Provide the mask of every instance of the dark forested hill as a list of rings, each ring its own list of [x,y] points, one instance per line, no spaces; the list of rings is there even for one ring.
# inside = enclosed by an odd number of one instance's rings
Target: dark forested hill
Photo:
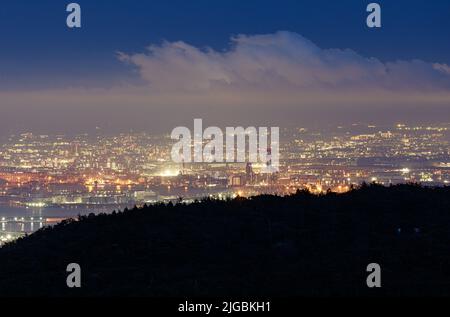
[[[159,205],[107,215],[83,217],[76,221],[66,221],[52,228],[47,228],[0,249],[0,295],[97,295],[191,296],[236,295],[288,296],[409,295],[450,295],[450,188],[424,188],[413,185],[394,186],[389,188],[371,185],[341,195],[331,194],[316,196],[303,192],[287,197],[261,196],[249,199],[238,198],[230,201],[207,200],[189,205]],[[82,269],[82,288],[75,290],[66,288],[66,265],[74,262],[80,264]],[[380,264],[382,271],[382,289],[368,289],[366,283],[366,266],[373,262]]]

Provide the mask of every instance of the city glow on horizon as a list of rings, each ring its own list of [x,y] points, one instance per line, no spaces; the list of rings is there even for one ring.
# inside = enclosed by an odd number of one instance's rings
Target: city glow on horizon
[[[5,201],[12,206],[42,212],[47,208],[58,208],[70,214],[80,209],[100,208],[105,211],[118,210],[151,202],[178,202],[181,196],[183,202],[199,200],[205,197],[246,197],[267,194],[289,195],[299,190],[307,190],[315,194],[323,194],[329,192],[344,193],[364,182],[375,182],[382,185],[405,183],[421,183],[430,186],[448,185],[450,181],[448,124],[434,125],[421,130],[419,125],[377,126],[377,131],[367,130],[367,126],[342,126],[335,130],[302,130],[298,128],[286,129],[279,143],[281,156],[279,173],[265,173],[261,171],[263,163],[173,163],[170,157],[173,143],[166,134],[124,133],[117,135],[98,135],[94,138],[88,134],[75,136],[55,135],[42,136],[38,134],[28,133],[9,137],[9,141],[0,146],[0,193]],[[21,213],[14,221],[21,222]]]

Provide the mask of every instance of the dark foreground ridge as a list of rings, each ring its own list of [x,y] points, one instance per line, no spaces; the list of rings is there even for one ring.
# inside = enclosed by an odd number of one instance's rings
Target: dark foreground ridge
[[[47,228],[0,249],[0,296],[27,295],[76,295],[99,296],[113,295],[142,296],[299,296],[323,296],[450,295],[450,188],[425,188],[415,185],[400,185],[387,188],[371,184],[341,195],[331,194],[316,196],[303,191],[289,197],[261,196],[249,199],[238,198],[230,201],[207,200],[189,205],[158,205],[106,215],[82,217],[77,221],[66,221],[52,228]],[[74,262],[80,264],[82,269],[82,289],[73,290],[66,287],[66,266]],[[367,265],[374,262],[380,264],[382,269],[382,289],[369,289],[366,284]]]

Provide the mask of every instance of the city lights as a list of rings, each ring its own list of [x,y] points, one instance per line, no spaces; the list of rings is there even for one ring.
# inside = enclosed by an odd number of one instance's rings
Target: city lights
[[[0,193],[6,203],[15,206],[44,211],[48,208],[71,210],[71,216],[79,209],[101,208],[106,211],[118,210],[128,207],[157,202],[178,202],[181,196],[183,202],[191,202],[204,197],[223,198],[264,194],[287,195],[303,189],[319,194],[329,191],[344,193],[363,182],[387,185],[409,182],[415,182],[430,185],[448,185],[450,181],[450,165],[448,125],[417,127],[401,124],[390,127],[368,125],[365,132],[350,132],[360,125],[341,126],[327,133],[304,128],[289,129],[280,138],[280,167],[278,172],[263,173],[264,164],[260,162],[212,163],[174,163],[171,159],[171,150],[175,141],[166,135],[155,136],[144,133],[132,133],[92,138],[87,134],[71,137],[65,136],[37,135],[27,133],[14,137],[0,147]],[[44,222],[42,217],[27,218],[15,217],[13,221],[25,223],[37,219]],[[1,223],[6,224],[8,220],[3,218]],[[39,228],[33,225],[34,230]]]

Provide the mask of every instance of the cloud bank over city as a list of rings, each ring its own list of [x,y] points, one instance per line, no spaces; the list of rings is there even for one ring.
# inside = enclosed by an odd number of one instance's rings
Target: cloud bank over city
[[[145,53],[135,54],[119,53],[119,59],[137,67],[142,77],[152,90],[177,92],[188,91],[203,92],[208,90],[227,91],[239,90],[286,91],[344,89],[383,89],[395,91],[399,90],[446,91],[450,90],[450,68],[447,64],[427,63],[419,60],[382,63],[375,58],[364,57],[349,49],[321,49],[312,42],[298,34],[290,32],[278,32],[273,34],[248,36],[242,35],[231,38],[231,47],[228,51],[218,52],[211,49],[201,49],[183,42],[165,42],[160,45],[151,45]]]
[[[406,113],[405,119],[423,118],[438,119],[450,114],[450,65],[437,61],[432,63],[419,60],[383,62],[376,58],[363,56],[349,49],[323,49],[295,32],[277,32],[272,34],[258,35],[240,35],[232,37],[229,48],[223,51],[197,47],[181,41],[154,44],[139,53],[117,52],[118,63],[122,63],[135,72],[138,80],[128,81],[126,75],[122,82],[105,89],[101,82],[89,88],[76,87],[5,91],[0,92],[3,115],[1,121],[6,126],[12,121],[22,122],[22,126],[33,125],[37,120],[40,126],[52,125],[56,129],[61,121],[61,129],[70,126],[69,119],[77,118],[83,121],[86,127],[106,125],[119,127],[124,122],[133,121],[137,128],[148,126],[169,131],[181,121],[190,122],[196,117],[211,119],[213,124],[228,124],[235,122],[248,125],[265,122],[271,125],[287,125],[318,120],[366,120],[383,121],[388,110],[392,115],[388,119],[398,120]],[[96,81],[89,77],[90,84]]]

